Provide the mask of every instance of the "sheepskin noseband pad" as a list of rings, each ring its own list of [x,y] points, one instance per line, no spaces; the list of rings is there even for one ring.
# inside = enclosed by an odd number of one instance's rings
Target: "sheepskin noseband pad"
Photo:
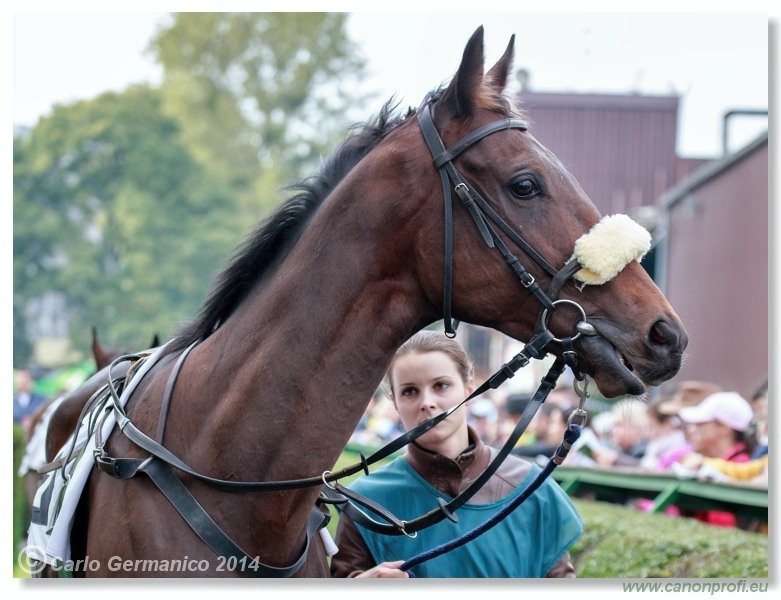
[[[573,258],[583,267],[572,276],[583,284],[596,285],[603,284],[614,277],[633,260],[639,261],[649,251],[651,244],[651,235],[647,230],[626,215],[619,214],[603,217],[590,231],[579,238],[575,244]]]

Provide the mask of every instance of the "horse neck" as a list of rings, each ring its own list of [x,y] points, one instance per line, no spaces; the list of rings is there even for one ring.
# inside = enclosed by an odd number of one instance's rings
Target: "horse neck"
[[[359,167],[325,202],[283,263],[204,344],[202,354],[220,358],[209,368],[209,386],[221,381],[224,391],[216,408],[219,420],[232,421],[253,443],[267,447],[277,459],[262,466],[264,478],[304,477],[333,466],[383,375],[394,351],[410,334],[438,317],[412,271],[408,236],[399,232],[411,218],[393,202],[405,192],[385,188],[382,198],[367,185]],[[262,429],[272,419],[274,427]]]

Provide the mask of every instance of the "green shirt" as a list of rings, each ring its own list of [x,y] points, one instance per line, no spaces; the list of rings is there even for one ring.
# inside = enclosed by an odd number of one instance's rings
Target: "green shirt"
[[[583,529],[582,520],[567,496],[553,479],[549,478],[537,490],[500,523],[467,544],[421,564],[413,569],[414,576],[447,578],[470,577],[517,578],[544,577],[568,548],[577,540]],[[376,563],[398,560],[406,560],[465,534],[486,521],[520,494],[541,470],[535,464],[524,480],[513,492],[496,502],[488,504],[467,504],[457,510],[458,524],[446,519],[417,533],[415,539],[403,535],[391,536],[375,533],[355,523]],[[400,519],[411,520],[437,507],[437,498],[452,499],[431,485],[415,471],[403,457],[399,457],[380,470],[356,481],[351,488],[387,508]]]

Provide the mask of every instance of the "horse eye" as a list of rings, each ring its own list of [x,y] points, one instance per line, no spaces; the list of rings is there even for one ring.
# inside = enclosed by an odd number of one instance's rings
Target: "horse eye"
[[[523,177],[513,182],[510,186],[511,193],[520,199],[529,199],[539,194],[541,191],[535,179],[528,177]]]

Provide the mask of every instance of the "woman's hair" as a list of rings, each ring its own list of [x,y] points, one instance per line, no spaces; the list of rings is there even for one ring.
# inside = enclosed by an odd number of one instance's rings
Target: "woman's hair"
[[[400,358],[409,354],[419,354],[439,351],[449,356],[455,365],[460,376],[465,384],[469,381],[473,374],[473,365],[469,356],[460,343],[448,337],[442,332],[430,330],[421,330],[410,338],[398,348],[389,366],[386,379],[386,390],[389,396],[392,397],[392,382],[390,382],[390,374],[395,364]]]

